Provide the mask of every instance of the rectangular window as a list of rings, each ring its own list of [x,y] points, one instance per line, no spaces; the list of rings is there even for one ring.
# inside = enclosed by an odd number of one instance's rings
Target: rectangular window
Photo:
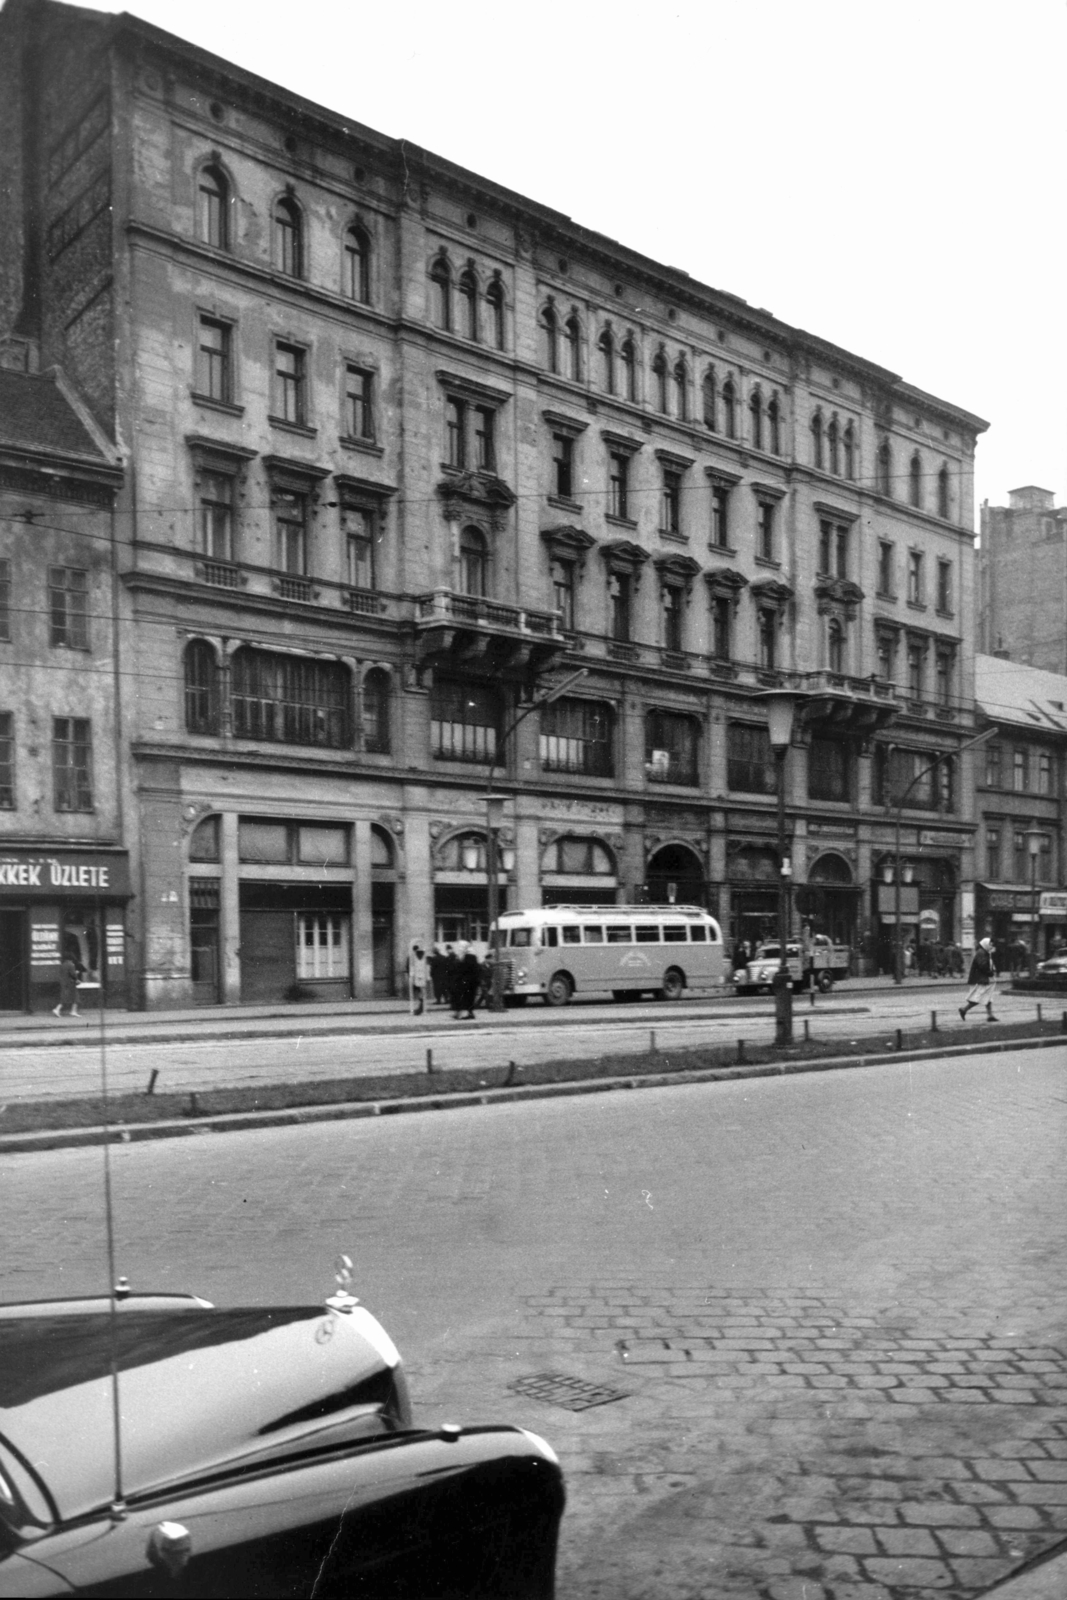
[[[938,561],[937,608],[941,613],[951,613],[952,607],[952,562],[943,559]]]
[[[610,515],[623,520],[629,520],[628,488],[629,484],[629,458],[626,454],[614,453],[610,456],[609,494],[609,507]]]
[[[341,505],[341,524],[345,547],[347,582],[356,589],[371,591],[377,588],[376,551],[378,539],[378,514],[370,508]]]
[[[876,645],[879,677],[889,682],[895,681],[896,640],[893,633],[886,631],[876,633]]]
[[[925,672],[926,652],[924,644],[910,641],[907,648],[908,694],[914,700],[922,700],[925,688]]]
[[[714,658],[721,661],[731,660],[732,602],[727,596],[714,596],[712,602],[712,645]]]
[[[849,526],[840,524],[835,526],[835,575],[841,579],[847,579],[849,574]]]
[[[875,805],[896,806],[907,796],[906,807],[910,809],[951,811],[954,807],[954,760],[946,759],[936,763],[937,751],[912,749],[879,743],[874,747],[873,800]]]
[[[275,345],[275,375],[274,416],[279,420],[298,425],[305,425],[307,418],[306,391],[306,351],[300,347],[279,342]]]
[[[290,576],[305,576],[307,572],[307,500],[305,495],[294,491],[275,490],[272,496],[274,524],[274,564],[276,570]]]
[[[1038,756],[1037,776],[1038,780],[1038,793],[1042,795],[1052,795],[1055,791],[1053,775],[1053,760],[1051,754],[1042,751]]]
[[[476,471],[487,473],[496,473],[495,457],[494,428],[495,416],[493,409],[486,407],[476,407],[473,414],[474,426],[474,467]]]
[[[88,574],[85,570],[51,566],[48,577],[50,608],[50,641],[52,646],[76,649],[88,649]]]
[[[575,627],[575,608],[576,588],[575,563],[571,561],[553,560],[550,567],[555,609],[560,613],[561,627],[566,631],[572,631]]]
[[[375,425],[373,399],[374,393],[374,373],[349,364],[346,368],[345,389],[345,408],[344,425],[346,437],[355,440],[373,442],[375,438]]]
[[[337,749],[352,748],[351,669],[339,662],[313,660],[241,647],[232,658],[232,701],[234,733],[237,737]]]
[[[240,818],[238,831],[239,859],[243,862],[259,864],[289,864],[292,859],[292,835],[288,824],[281,822],[258,821]]]
[[[711,542],[713,546],[720,548],[729,548],[729,519],[728,515],[729,497],[729,489],[721,485],[712,485],[712,531]]]
[[[999,879],[1001,867],[1001,834],[999,829],[987,827],[985,840],[986,846],[986,875],[990,881],[995,882]]]
[[[1013,781],[1012,785],[1014,792],[1027,792],[1029,788],[1029,750],[1025,747],[1016,746],[1013,751]]]
[[[672,535],[679,535],[681,531],[681,498],[682,478],[681,473],[673,469],[665,468],[663,472],[663,482],[661,502],[661,533]]]
[[[996,788],[1001,787],[1002,779],[1002,750],[999,743],[993,743],[986,747],[985,783],[987,787]]]
[[[684,648],[684,591],[681,587],[671,584],[665,586],[662,592],[663,598],[663,645],[669,652],[680,653]]]
[[[608,580],[610,637],[617,642],[629,642],[631,637],[631,613],[632,579],[628,573],[610,573]]]
[[[775,560],[775,507],[773,502],[760,502],[759,511],[759,541],[758,554],[762,559],[770,562]]]
[[[665,782],[696,787],[698,781],[699,725],[695,718],[682,714],[651,710],[646,716],[646,774],[650,782]]]
[[[11,564],[9,558],[0,559],[0,642],[9,642],[11,638]]]
[[[574,439],[568,435],[553,434],[553,445],[554,495],[558,498],[570,500],[573,496],[574,480]]]
[[[1052,863],[1052,843],[1050,835],[1044,835],[1041,841],[1038,857],[1036,877],[1039,882],[1051,883],[1055,881]]]
[[[955,663],[955,652],[949,648],[939,648],[936,654],[936,691],[937,703],[943,707],[949,707],[952,701]]]
[[[197,359],[196,384],[197,392],[203,397],[225,403],[231,402],[233,392],[231,362],[231,325],[203,316],[199,320],[199,337]]]
[[[0,808],[11,809],[15,808],[15,774],[14,715],[10,712],[0,712]]]
[[[908,602],[915,605],[924,605],[923,553],[917,551],[910,551],[908,555],[907,594]]]
[[[91,732],[89,719],[55,718],[53,722],[53,751],[54,807],[57,812],[88,812],[93,810],[91,756]]]
[[[500,725],[500,701],[493,685],[450,680],[434,683],[431,693],[431,735],[433,755],[437,758],[469,762],[489,763],[496,758]]]
[[[772,671],[776,669],[777,643],[777,629],[778,617],[775,609],[766,607],[758,609],[757,618],[759,665],[761,669]]]
[[[808,793],[810,799],[837,802],[849,802],[852,797],[852,751],[848,742],[812,736],[809,752],[808,775]]]
[[[877,582],[879,595],[887,597],[894,597],[894,545],[888,541],[879,541],[878,578]]]
[[[296,975],[298,980],[347,979],[349,975],[349,915],[341,913],[317,913],[303,912],[297,914],[297,956]]]
[[[775,766],[767,727],[730,722],[727,729],[728,788],[733,791],[768,795],[776,793],[776,779]]]
[[[231,562],[233,558],[233,478],[228,474],[203,470],[199,479],[199,532],[201,553],[214,560]]]
[[[600,703],[575,699],[561,699],[544,708],[541,717],[540,742],[540,761],[544,771],[561,771],[599,777],[613,777],[612,713],[609,706]]]
[[[821,520],[819,526],[819,535],[817,569],[818,575],[822,576],[831,574],[833,526],[829,520]]]
[[[1029,865],[1027,843],[1025,832],[1021,831],[1015,831],[1013,837],[1013,879],[1017,882],[1026,882],[1029,878]]]

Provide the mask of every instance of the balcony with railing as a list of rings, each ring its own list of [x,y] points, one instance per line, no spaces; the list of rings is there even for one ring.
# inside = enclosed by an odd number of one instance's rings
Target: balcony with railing
[[[193,551],[141,542],[136,547],[136,568],[126,575],[126,581],[136,586],[161,581],[225,591],[235,600],[248,604],[267,602],[329,611],[347,617],[409,619],[412,611],[411,599],[389,592],[366,589],[314,575],[297,575],[243,561],[221,560]]]
[[[569,643],[562,632],[560,614],[514,606],[481,596],[462,594],[446,589],[438,589],[418,597],[415,602],[415,624],[418,656],[421,663],[450,661],[541,670],[566,649]]]

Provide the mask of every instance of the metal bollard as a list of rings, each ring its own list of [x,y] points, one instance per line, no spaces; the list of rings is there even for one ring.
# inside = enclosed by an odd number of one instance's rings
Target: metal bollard
[[[1037,1021],[1039,1025],[1043,1022],[1042,1005],[1039,1001],[1036,1005],[1037,1015]]]
[[[196,1091],[190,1091],[189,1110],[188,1114],[191,1116],[198,1116],[201,1109]]]
[[[655,1054],[657,1051],[656,1038],[656,1034],[653,1028],[650,1032],[650,1053]]]
[[[937,1010],[931,1010],[931,1031],[934,1032],[938,1031],[937,1014]]]
[[[805,1043],[810,1042],[810,1025],[808,1019],[803,1019],[804,1039]]]
[[[900,1028],[896,1028],[896,1047],[898,1051],[903,1050],[903,1030]]]
[[[742,1065],[745,1061],[745,1043],[743,1039],[737,1040],[737,1063]]]
[[[516,1063],[514,1059],[510,1059],[508,1064],[508,1068],[506,1076],[504,1080],[504,1085],[507,1086],[513,1082],[516,1069]]]
[[[433,1054],[432,1049],[428,1047],[426,1051],[426,1069],[428,1074],[432,1074],[434,1070],[433,1063]]]
[[[1061,1030],[1062,1032],[1067,1033],[1067,1009],[1062,1013]]]
[[[146,1090],[147,1095],[154,1095],[155,1086],[159,1076],[159,1069],[152,1069]]]

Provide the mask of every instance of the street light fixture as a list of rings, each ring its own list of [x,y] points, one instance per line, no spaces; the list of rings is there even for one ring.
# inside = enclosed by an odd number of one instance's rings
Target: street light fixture
[[[785,764],[792,737],[797,702],[809,698],[799,691],[773,690],[760,697],[766,703],[768,714],[768,734],[776,761],[777,823],[779,866],[778,912],[779,966],[772,984],[775,997],[776,1045],[790,1045],[793,1039],[792,976],[789,971],[787,951],[790,926],[790,892],[792,864],[787,852],[785,808]]]
[[[1036,977],[1038,912],[1037,905],[1037,861],[1046,840],[1046,831],[1033,824],[1025,830],[1030,863],[1031,903],[1031,934],[1028,966],[1030,978]]]

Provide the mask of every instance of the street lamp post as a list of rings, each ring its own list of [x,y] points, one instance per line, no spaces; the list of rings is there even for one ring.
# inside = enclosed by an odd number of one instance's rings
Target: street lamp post
[[[1031,913],[1031,933],[1028,968],[1030,978],[1036,977],[1038,916],[1037,899],[1037,866],[1038,858],[1046,837],[1043,830],[1032,824],[1025,832],[1030,863]]]
[[[773,981],[775,999],[776,1045],[781,1046],[792,1044],[793,1036],[792,976],[789,970],[787,950],[790,927],[790,892],[792,865],[787,852],[785,801],[786,759],[791,741],[796,703],[805,697],[797,691],[769,691],[765,698],[768,710],[768,732],[776,763],[778,854],[779,858],[778,933],[780,952],[779,966]]]

